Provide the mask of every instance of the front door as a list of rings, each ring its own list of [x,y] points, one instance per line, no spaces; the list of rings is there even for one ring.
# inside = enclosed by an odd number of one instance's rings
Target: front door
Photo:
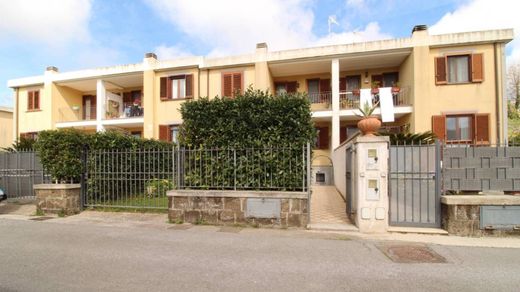
[[[84,95],[83,98],[83,119],[86,120],[95,120],[96,118],[96,96],[92,95]]]

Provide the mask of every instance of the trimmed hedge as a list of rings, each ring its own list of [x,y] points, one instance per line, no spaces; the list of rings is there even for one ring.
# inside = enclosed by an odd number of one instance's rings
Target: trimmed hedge
[[[38,154],[44,167],[56,182],[79,182],[83,169],[81,155],[86,148],[90,151],[101,150],[108,151],[118,149],[163,149],[172,147],[171,143],[154,140],[143,139],[123,134],[117,131],[110,131],[94,133],[87,133],[73,129],[61,129],[57,130],[49,130],[40,132],[34,147]],[[105,165],[108,170],[112,166]]]
[[[255,90],[248,88],[243,95],[237,95],[236,98],[217,97],[213,99],[204,98],[183,103],[180,110],[182,115],[183,123],[180,129],[180,143],[186,147],[203,147],[207,148],[222,147],[244,148],[274,146],[282,147],[287,146],[301,147],[307,143],[312,143],[316,135],[315,129],[311,117],[310,102],[305,94],[286,94],[275,96],[265,91]]]

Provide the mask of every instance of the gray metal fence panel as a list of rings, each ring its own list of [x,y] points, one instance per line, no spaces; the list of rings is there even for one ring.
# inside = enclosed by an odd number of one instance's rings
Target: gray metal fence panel
[[[507,147],[501,146],[477,146],[471,145],[452,147],[448,145],[443,152],[443,160],[444,184],[445,190],[458,191],[476,191],[491,190],[514,191],[520,191],[520,147],[516,146]]]
[[[440,227],[440,179],[439,164],[437,158],[439,156],[440,146],[438,143],[434,145],[399,145],[390,147],[389,166],[389,182],[390,210],[389,221],[390,225],[399,226],[409,226]]]
[[[33,184],[50,183],[50,176],[46,174],[38,156],[34,151],[21,151],[19,152],[0,152],[0,186],[6,194],[9,200],[10,199],[34,198]]]

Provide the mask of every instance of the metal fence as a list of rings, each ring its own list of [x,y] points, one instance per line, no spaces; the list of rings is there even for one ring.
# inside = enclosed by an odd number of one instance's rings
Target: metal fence
[[[520,191],[520,146],[493,146],[471,145],[445,145],[443,154],[444,191],[479,191],[490,190],[513,191]]]
[[[308,167],[310,163],[310,145],[303,147],[267,148],[219,149],[195,149],[179,148],[136,150],[102,150],[88,151],[84,158],[86,166],[84,182],[84,205],[91,207],[116,207],[166,209],[168,205],[166,192],[171,189],[257,190],[298,191],[308,192]]]
[[[435,145],[390,145],[389,174],[390,216],[390,224],[398,226],[407,226],[440,227],[440,189],[441,183],[440,160],[440,149],[441,145],[438,141]]]
[[[8,199],[33,199],[35,195],[33,187],[34,184],[47,183],[51,181],[50,176],[46,174],[38,156],[34,151],[19,151],[17,152],[0,152],[0,187],[7,196]]]

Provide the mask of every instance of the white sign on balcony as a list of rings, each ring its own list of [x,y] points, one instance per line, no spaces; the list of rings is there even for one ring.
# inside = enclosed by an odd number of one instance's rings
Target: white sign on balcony
[[[394,114],[394,109],[393,98],[391,90],[391,87],[385,87],[379,89],[380,106],[381,112],[381,116],[382,122],[394,122],[395,119]]]

